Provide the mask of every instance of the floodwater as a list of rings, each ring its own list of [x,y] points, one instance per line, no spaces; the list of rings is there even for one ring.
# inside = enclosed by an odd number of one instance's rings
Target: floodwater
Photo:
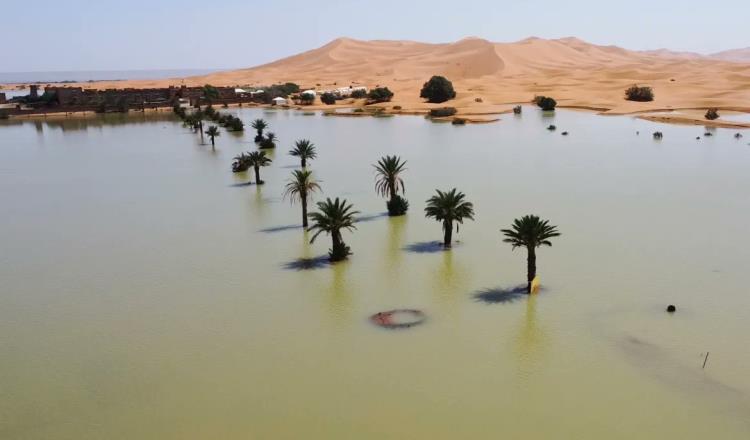
[[[261,171],[265,186],[243,185],[251,176],[230,173],[231,157],[254,147],[251,129],[240,135],[222,132],[215,151],[167,114],[1,123],[0,137],[0,439],[498,439],[750,439],[750,295],[747,291],[750,133],[738,141],[733,130],[715,129],[715,136],[701,138],[705,128],[662,125],[631,118],[559,110],[552,118],[527,107],[521,117],[505,114],[497,124],[457,126],[432,123],[420,117],[358,118],[307,116],[291,111],[234,110],[246,123],[263,116],[280,139],[272,166]],[[354,252],[349,261],[332,266],[317,261],[331,246],[326,235],[311,245],[300,226],[300,207],[282,199],[282,187],[297,161],[285,153],[298,138],[311,138],[320,153],[311,165],[327,196],[348,198],[362,214],[356,230],[343,236]],[[537,254],[543,291],[532,298],[512,291],[525,280],[525,253],[501,242],[500,229],[529,212],[550,219],[564,234]],[[423,217],[424,202],[435,190],[457,187],[475,204],[476,221],[462,224],[453,251],[439,252],[431,242],[442,239],[440,224]],[[395,153],[409,161],[404,177],[411,208],[406,217],[387,218],[384,201],[375,194],[372,164],[382,155]],[[411,329],[387,330],[370,324],[369,315],[394,308],[421,309],[427,321]],[[663,131],[663,141],[653,141],[651,131]],[[669,303],[678,306],[674,316],[663,311]]]

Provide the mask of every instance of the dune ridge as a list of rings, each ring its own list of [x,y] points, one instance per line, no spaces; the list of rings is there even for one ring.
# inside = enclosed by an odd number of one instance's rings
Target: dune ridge
[[[480,38],[471,37],[450,43],[428,43],[382,40],[364,41],[341,37],[321,47],[256,67],[172,80],[105,82],[80,85],[94,88],[117,87],[150,87],[174,84],[199,85],[208,83],[216,85],[262,85],[290,81],[307,88],[324,89],[351,85],[386,86],[396,93],[392,105],[399,105],[411,112],[435,107],[419,99],[420,86],[432,75],[444,75],[453,82],[458,97],[450,103],[462,112],[484,113],[506,111],[511,104],[530,101],[533,96],[540,94],[552,95],[561,106],[596,109],[616,114],[672,109],[716,107],[750,112],[750,49],[712,55],[667,51],[633,51],[614,46],[600,46],[572,37],[557,39],[530,38],[510,43],[495,43]],[[656,100],[646,103],[625,101],[624,90],[632,84],[649,85],[655,89]],[[746,55],[748,62],[740,62]]]

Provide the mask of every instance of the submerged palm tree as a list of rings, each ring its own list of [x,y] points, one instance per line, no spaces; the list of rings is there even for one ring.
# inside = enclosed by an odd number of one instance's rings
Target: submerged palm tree
[[[253,151],[248,154],[246,159],[248,166],[252,166],[254,168],[255,176],[255,181],[256,185],[260,185],[264,183],[260,178],[260,174],[259,173],[260,167],[264,167],[269,165],[273,161],[266,156],[265,152],[261,151]]]
[[[210,126],[205,132],[210,138],[212,146],[213,148],[215,145],[215,138],[216,136],[220,136],[220,132],[217,126]]]
[[[462,224],[465,218],[474,220],[474,215],[473,204],[465,200],[465,194],[454,189],[444,192],[437,190],[437,194],[427,200],[427,205],[425,209],[425,216],[443,222],[444,240],[444,247],[451,248],[453,225],[453,221],[457,222],[456,229],[458,233],[458,224]]]
[[[541,220],[538,216],[532,215],[527,215],[519,219],[515,219],[511,229],[502,229],[501,231],[505,236],[504,242],[512,244],[512,248],[522,247],[526,247],[527,251],[527,293],[532,293],[532,283],[536,275],[536,248],[543,245],[547,246],[551,246],[549,239],[562,235],[557,231],[557,227],[549,224],[548,220]]]
[[[314,159],[317,155],[316,148],[314,144],[308,140],[304,139],[296,141],[295,146],[292,150],[289,151],[289,154],[296,157],[299,157],[301,161],[301,167],[305,169],[308,159]]]
[[[405,214],[408,209],[408,202],[398,195],[399,190],[403,195],[405,192],[405,186],[400,174],[405,171],[406,161],[402,161],[400,157],[394,155],[382,157],[374,166],[377,175],[375,188],[377,193],[384,197],[389,196],[390,198],[387,204],[388,210],[390,216],[396,216]]]
[[[263,140],[263,131],[267,128],[268,124],[262,119],[256,119],[251,123],[252,128],[256,130],[257,134],[255,138],[255,142],[258,143]]]
[[[250,166],[248,161],[249,159],[247,154],[243,152],[239,155],[233,158],[232,167],[232,171],[236,173],[246,171]]]
[[[320,212],[314,212],[308,215],[314,224],[307,230],[316,232],[311,239],[311,244],[323,232],[332,236],[332,248],[329,252],[329,259],[333,262],[345,259],[351,254],[350,249],[344,242],[341,235],[341,230],[346,229],[351,230],[356,229],[354,216],[360,212],[352,210],[353,206],[345,200],[340,200],[337,198],[333,202],[329,197],[325,201],[316,203]]]
[[[289,197],[292,203],[299,201],[302,207],[303,227],[307,229],[308,225],[307,202],[311,199],[312,193],[321,189],[319,185],[312,176],[312,172],[308,170],[293,170],[291,178],[285,186],[284,197]]]

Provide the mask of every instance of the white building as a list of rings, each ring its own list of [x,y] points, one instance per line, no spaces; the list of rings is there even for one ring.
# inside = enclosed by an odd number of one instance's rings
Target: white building
[[[272,104],[275,105],[285,105],[287,104],[287,100],[285,98],[279,97],[277,97],[272,99]]]

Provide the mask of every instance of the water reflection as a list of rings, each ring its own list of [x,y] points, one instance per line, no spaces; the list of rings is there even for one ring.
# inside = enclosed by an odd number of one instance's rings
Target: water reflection
[[[327,290],[327,299],[328,309],[330,313],[331,323],[337,327],[351,326],[352,296],[354,291],[347,276],[349,261],[343,261],[331,265],[331,278]]]
[[[532,377],[536,371],[540,369],[542,356],[544,355],[546,343],[546,335],[543,327],[538,324],[537,315],[537,302],[540,294],[527,295],[525,314],[518,333],[515,339],[515,350],[517,354],[518,364],[518,373],[520,378],[526,380]]]

